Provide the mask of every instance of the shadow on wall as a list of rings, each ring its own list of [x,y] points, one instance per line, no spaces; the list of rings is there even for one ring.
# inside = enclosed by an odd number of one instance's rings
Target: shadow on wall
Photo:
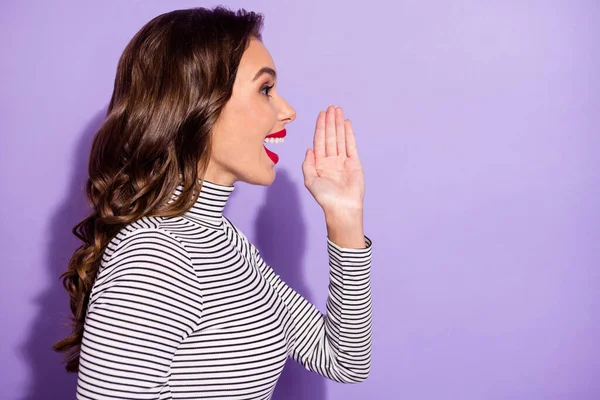
[[[264,259],[285,282],[305,298],[311,301],[306,285],[302,277],[303,260],[306,247],[306,229],[302,216],[297,186],[290,179],[288,173],[284,170],[278,170],[274,183],[268,187],[265,204],[261,208],[255,223],[256,246],[260,251]],[[313,372],[307,370],[293,359],[289,358],[275,389],[273,400],[325,400],[325,378]]]
[[[30,333],[22,347],[22,354],[30,369],[29,383],[24,400],[75,399],[77,374],[66,372],[62,363],[63,355],[55,352],[51,347],[54,343],[70,334],[70,328],[65,326],[70,317],[69,298],[59,279],[60,274],[67,270],[69,260],[74,251],[81,243],[72,233],[72,228],[90,212],[85,195],[85,184],[87,176],[89,154],[94,136],[104,120],[106,109],[96,114],[82,131],[73,159],[73,167],[71,177],[64,200],[60,206],[54,213],[48,224],[47,234],[49,239],[46,255],[46,266],[50,279],[47,289],[34,300],[38,310]]]

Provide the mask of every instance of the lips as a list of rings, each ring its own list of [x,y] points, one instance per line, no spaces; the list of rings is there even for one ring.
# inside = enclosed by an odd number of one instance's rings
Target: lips
[[[275,153],[271,151],[263,144],[266,153],[271,160],[275,164],[277,164],[279,160],[279,156]],[[283,130],[267,135],[265,139],[268,138],[284,138],[286,135],[286,129],[281,129]]]
[[[273,162],[273,163],[277,164],[279,160],[279,156],[275,153],[271,151],[263,145],[263,146],[266,152],[269,157]]]
[[[271,134],[265,137],[268,138],[284,138],[286,135],[286,129],[282,129],[282,130]]]

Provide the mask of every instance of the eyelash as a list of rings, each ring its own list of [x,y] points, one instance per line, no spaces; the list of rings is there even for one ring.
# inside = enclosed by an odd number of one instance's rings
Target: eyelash
[[[263,86],[262,90],[261,88],[261,93],[264,93],[266,96],[271,97],[269,94],[270,90],[274,87],[274,84],[270,86]]]

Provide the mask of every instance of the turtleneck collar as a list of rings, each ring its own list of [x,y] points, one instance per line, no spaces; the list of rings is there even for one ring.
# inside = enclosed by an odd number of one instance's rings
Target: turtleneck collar
[[[226,186],[203,180],[199,196],[197,200],[190,209],[185,212],[184,216],[193,220],[212,223],[219,226],[221,224],[224,209],[231,194],[234,190],[234,186]],[[183,186],[180,185],[176,190],[175,195],[178,196],[181,192]]]

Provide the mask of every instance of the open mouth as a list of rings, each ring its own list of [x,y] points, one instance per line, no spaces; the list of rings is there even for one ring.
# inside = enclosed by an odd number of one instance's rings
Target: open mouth
[[[286,135],[286,131],[284,128],[283,130],[273,133],[269,135],[264,139],[264,143],[269,144],[280,144],[284,143],[284,139]],[[270,150],[263,144],[264,149],[271,160],[276,164],[277,164],[279,160],[279,156],[277,154]]]

